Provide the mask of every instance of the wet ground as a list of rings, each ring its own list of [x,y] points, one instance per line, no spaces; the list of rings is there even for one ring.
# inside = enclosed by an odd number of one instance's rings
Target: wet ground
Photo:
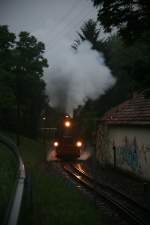
[[[132,175],[119,170],[120,169],[115,169],[111,167],[103,167],[95,160],[91,156],[86,162],[86,163],[81,162],[76,165],[91,175],[95,177],[96,180],[98,180],[103,183],[111,186],[130,197],[131,198],[144,207],[150,209],[150,183],[147,181],[141,179]]]
[[[105,184],[112,186],[120,191],[124,193],[133,199],[139,204],[145,207],[150,209],[150,186],[149,182],[147,182],[136,177],[119,170],[106,166],[108,167],[102,167],[96,160],[90,148],[87,148],[87,150],[82,152],[80,157],[74,160],[74,162],[80,169],[93,176],[97,180],[104,183]],[[52,150],[48,152],[47,157],[47,161],[58,161],[63,162],[63,160],[58,158],[57,158],[55,150]]]
[[[71,178],[69,174],[64,170],[61,168],[65,165],[67,166],[73,163],[76,163],[81,165],[81,163],[85,163],[86,161],[77,160],[64,162],[59,160],[54,160],[56,161],[51,161],[48,163],[46,163],[47,167],[47,172],[49,172],[53,175],[62,177],[66,183],[66,185],[70,186],[74,188],[88,198],[91,203],[92,206],[94,202],[95,209],[97,214],[103,215],[104,218],[108,218],[106,220],[110,221],[109,222],[104,224],[111,225],[129,225],[122,217],[121,218],[117,211],[108,205],[110,204],[108,204],[102,200],[101,200],[94,195],[82,185],[75,180]],[[99,224],[101,224],[101,221],[99,221]]]

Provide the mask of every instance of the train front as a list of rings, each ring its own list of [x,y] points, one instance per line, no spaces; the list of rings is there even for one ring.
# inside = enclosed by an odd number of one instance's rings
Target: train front
[[[79,133],[80,133],[75,122],[71,117],[67,115],[62,119],[61,119],[59,123],[55,140],[53,144],[56,151],[57,157],[62,158],[78,158],[83,148],[83,141],[80,136]]]

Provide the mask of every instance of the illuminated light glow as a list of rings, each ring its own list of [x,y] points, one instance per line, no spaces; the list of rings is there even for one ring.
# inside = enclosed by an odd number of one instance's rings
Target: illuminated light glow
[[[59,144],[58,142],[54,142],[54,146],[56,147],[60,145]]]
[[[65,123],[65,127],[70,127],[71,125],[70,121],[66,121]]]
[[[85,173],[84,169],[83,168],[82,169],[83,165],[81,167],[81,164],[76,164],[76,168],[83,173]]]
[[[81,180],[83,178],[81,176],[77,175],[76,176],[77,178]]]
[[[80,141],[79,140],[76,144],[77,147],[81,147],[82,146],[82,142]]]

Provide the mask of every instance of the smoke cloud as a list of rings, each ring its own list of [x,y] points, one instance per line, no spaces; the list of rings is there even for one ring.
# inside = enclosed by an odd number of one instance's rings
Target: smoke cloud
[[[49,60],[50,68],[45,77],[47,85],[47,92],[50,98],[50,104],[54,107],[58,107],[62,111],[72,114],[74,108],[75,108],[79,105],[83,105],[88,98],[94,100],[104,93],[110,87],[115,84],[115,79],[112,75],[110,69],[105,65],[103,55],[96,51],[91,49],[91,44],[87,41],[82,42],[77,51],[68,46],[68,40],[61,40],[55,49],[50,53],[52,54],[48,56]]]

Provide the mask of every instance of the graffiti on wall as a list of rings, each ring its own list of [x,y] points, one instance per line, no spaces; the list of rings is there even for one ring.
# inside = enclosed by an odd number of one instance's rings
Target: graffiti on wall
[[[125,136],[124,143],[124,144],[120,146],[117,147],[118,164],[123,165],[123,164],[127,164],[132,170],[136,170],[139,169],[139,160],[138,153],[139,151],[136,139],[135,136],[132,142],[129,142],[128,138],[126,137]]]
[[[108,126],[101,125],[97,133],[97,159],[103,164],[110,164],[128,171],[130,171],[141,176],[150,178],[150,144],[149,139],[145,138],[143,138],[143,132],[139,135],[136,136],[136,131],[135,133],[135,137],[128,136],[122,136],[121,132],[118,136],[114,133],[110,132],[110,130],[106,127]],[[120,142],[121,137],[122,141]]]

